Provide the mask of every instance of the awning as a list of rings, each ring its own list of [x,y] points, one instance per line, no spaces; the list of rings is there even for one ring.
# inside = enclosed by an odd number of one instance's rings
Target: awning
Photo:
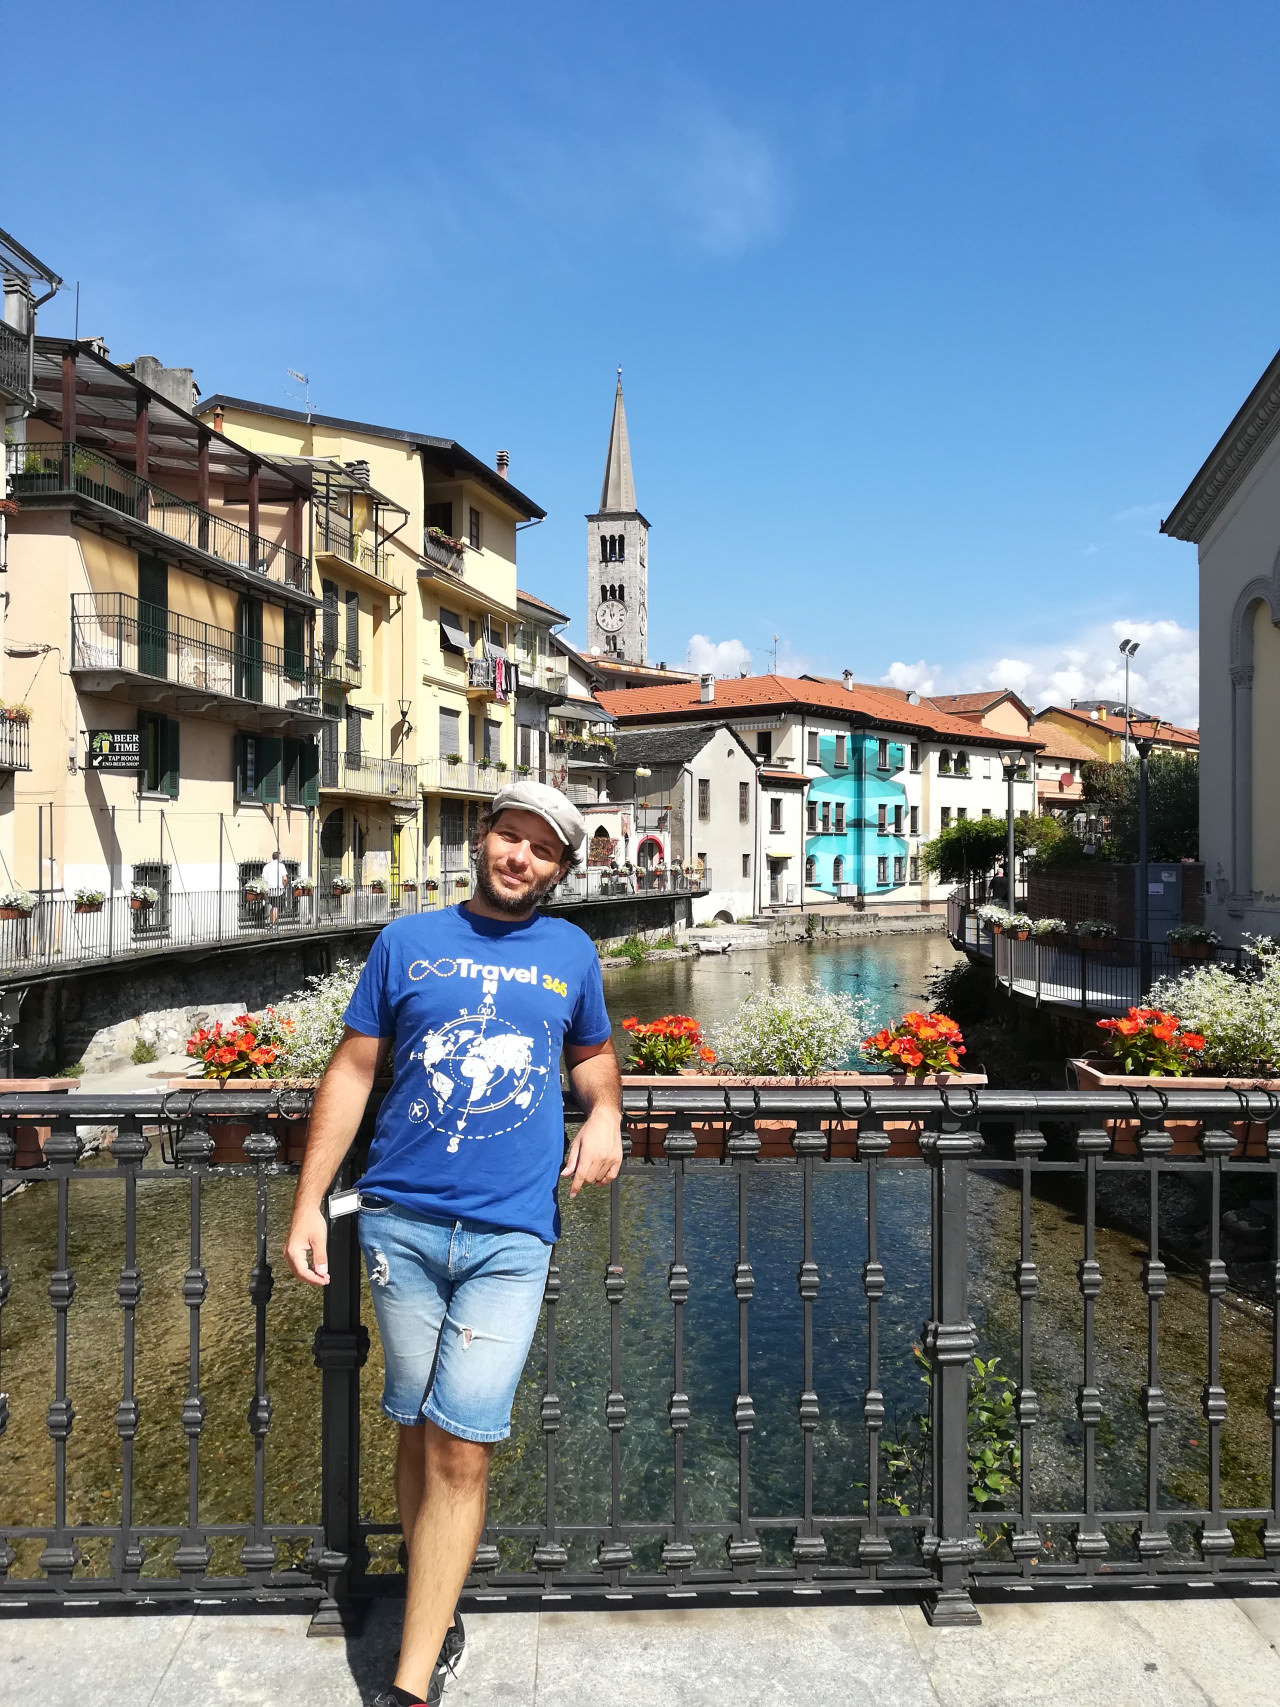
[[[466,656],[468,645],[467,638],[463,630],[442,615],[439,619],[442,646],[462,654]]]
[[[773,851],[766,851],[766,858],[770,860],[774,860],[786,863],[792,856],[788,853]]]

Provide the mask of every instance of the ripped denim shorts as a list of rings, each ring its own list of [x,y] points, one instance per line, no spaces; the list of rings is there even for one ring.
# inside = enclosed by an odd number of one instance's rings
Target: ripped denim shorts
[[[501,1230],[472,1220],[436,1220],[367,1193],[363,1197],[357,1227],[385,1358],[384,1414],[400,1424],[417,1425],[428,1419],[450,1434],[476,1442],[495,1442],[509,1436],[511,1409],[541,1309],[552,1248],[530,1232]]]

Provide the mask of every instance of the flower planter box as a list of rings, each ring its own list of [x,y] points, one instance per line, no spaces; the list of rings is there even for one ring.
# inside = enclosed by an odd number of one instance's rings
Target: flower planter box
[[[131,897],[130,902],[131,911],[142,911],[149,910],[154,904],[153,902],[135,897]]]
[[[1025,928],[1006,929],[1002,933],[1012,940],[1021,941],[1027,940],[1031,934],[1030,930]]]
[[[37,1168],[43,1165],[43,1151],[51,1131],[50,1123],[20,1120],[14,1126],[14,1137],[16,1149],[13,1166],[20,1169]],[[80,1079],[58,1078],[34,1078],[30,1079],[0,1079],[0,1092],[15,1093],[66,1093],[79,1087]]]
[[[99,902],[90,903],[88,902],[76,902],[74,908],[75,914],[85,914],[100,913],[103,909],[103,903]]]
[[[1175,942],[1170,941],[1167,945],[1169,954],[1174,958],[1190,960],[1208,960],[1214,955],[1214,945],[1207,943]]]
[[[1080,1090],[1166,1091],[1180,1087],[1211,1091],[1223,1090],[1280,1093],[1280,1080],[1216,1077],[1196,1075],[1128,1075],[1108,1071],[1110,1061],[1082,1058],[1067,1062]],[[1227,1128],[1236,1140],[1235,1159],[1268,1159],[1266,1122],[1235,1120],[1227,1122]],[[1173,1140],[1172,1156],[1201,1155],[1202,1120],[1172,1118],[1162,1123]],[[1119,1156],[1141,1156],[1138,1140],[1143,1126],[1137,1119],[1111,1118],[1102,1123],[1112,1140],[1112,1154]]]
[[[169,1088],[202,1094],[209,1091],[278,1090],[299,1090],[314,1089],[320,1081],[316,1079],[252,1079],[241,1077],[221,1080],[198,1077],[179,1077],[168,1080]],[[253,1129],[252,1122],[212,1117],[206,1123],[215,1144],[210,1165],[227,1165],[245,1162],[243,1143]],[[309,1135],[310,1115],[293,1117],[274,1114],[268,1115],[269,1129],[276,1138],[278,1147],[276,1161],[288,1163],[302,1163]]]
[[[19,908],[3,907],[0,911],[0,919],[7,920],[15,920],[27,918],[31,916],[30,912]]]
[[[678,1075],[652,1075],[623,1072],[623,1085],[668,1090],[673,1101],[678,1099],[677,1085],[691,1081],[720,1089],[787,1088],[868,1088],[878,1086],[909,1088],[917,1082],[905,1074],[842,1072],[807,1078],[788,1076],[737,1076],[684,1069]],[[624,1115],[624,1128],[632,1142],[632,1155],[648,1159],[661,1156],[670,1120],[629,1113]],[[751,1122],[761,1142],[761,1156],[791,1156],[797,1124],[793,1119],[760,1118]],[[918,1156],[923,1123],[919,1118],[884,1119],[881,1127],[890,1137],[889,1158]],[[711,1115],[691,1120],[699,1156],[723,1157],[732,1122]],[[819,1127],[827,1137],[829,1155],[856,1157],[857,1119],[844,1120],[819,1119]],[[957,1087],[987,1085],[985,1071],[926,1075],[918,1082],[925,1086]],[[654,1094],[655,1112],[661,1114],[661,1097]]]
[[[1049,947],[1062,949],[1076,946],[1076,940],[1067,933],[1054,931],[1053,932],[1033,933],[1034,941],[1042,947]]]

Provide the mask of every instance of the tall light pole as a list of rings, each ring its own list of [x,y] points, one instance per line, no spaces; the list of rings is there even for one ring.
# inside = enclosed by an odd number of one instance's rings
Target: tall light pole
[[[1007,825],[1006,860],[1007,906],[1010,913],[1016,912],[1015,895],[1015,795],[1014,786],[1018,768],[1023,758],[1021,749],[1000,749],[999,753],[1007,786]]]
[[[1130,732],[1131,716],[1130,693],[1130,663],[1139,648],[1140,642],[1126,637],[1118,646],[1125,660],[1125,730],[1123,754],[1126,763],[1130,757]]]
[[[1139,758],[1138,797],[1138,923],[1140,966],[1140,994],[1144,995],[1150,982],[1151,961],[1149,935],[1149,896],[1148,863],[1149,825],[1148,813],[1149,759],[1161,721],[1156,719],[1151,735],[1135,740]]]

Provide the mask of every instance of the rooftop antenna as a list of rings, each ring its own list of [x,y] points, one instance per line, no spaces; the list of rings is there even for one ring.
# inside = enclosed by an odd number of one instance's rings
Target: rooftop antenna
[[[311,410],[309,390],[309,378],[306,374],[287,368],[286,373],[293,380],[304,387],[305,397],[305,413],[309,420],[311,415]]]
[[[76,284],[74,341],[78,343],[78,325],[79,317],[80,285],[78,280]]]
[[[772,637],[773,641],[771,673],[776,675],[778,641],[780,636],[775,632]]]

